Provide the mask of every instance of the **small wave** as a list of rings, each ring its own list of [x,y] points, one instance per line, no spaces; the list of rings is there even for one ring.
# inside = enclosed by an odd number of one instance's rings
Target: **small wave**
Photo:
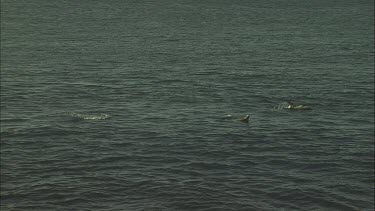
[[[0,132],[1,137],[5,138],[16,137],[26,136],[27,137],[41,136],[62,135],[67,135],[72,133],[73,132],[64,128],[63,128],[50,125],[35,125],[33,126],[24,128],[18,127],[20,128],[8,128]]]
[[[24,118],[1,118],[0,121],[3,122],[22,122],[27,121],[30,119]]]
[[[87,114],[73,113],[69,113],[70,116],[76,119],[83,120],[102,120],[107,119],[111,116],[110,115],[101,113],[99,114]]]

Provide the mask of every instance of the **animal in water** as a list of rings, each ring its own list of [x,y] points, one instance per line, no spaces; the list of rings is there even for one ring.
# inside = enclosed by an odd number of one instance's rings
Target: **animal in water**
[[[244,116],[239,119],[241,122],[248,123],[249,121],[249,119],[250,115],[245,115],[247,116]],[[227,120],[230,120],[237,119],[233,117],[233,116],[229,114],[223,117],[223,118]]]
[[[244,122],[248,123],[249,121],[249,115],[247,115],[243,117],[239,120],[242,122]]]
[[[288,105],[287,109],[292,110],[300,110],[298,111],[307,110],[312,110],[312,108],[307,106],[301,105],[296,105],[290,101],[287,101]]]

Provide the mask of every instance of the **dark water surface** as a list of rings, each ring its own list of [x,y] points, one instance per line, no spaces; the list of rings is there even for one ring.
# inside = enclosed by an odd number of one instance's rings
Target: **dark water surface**
[[[374,8],[373,1],[274,0],[266,1],[217,0],[115,1],[51,1],[1,0],[1,210],[254,210],[374,210]],[[284,109],[273,109],[288,100],[310,106],[314,110],[303,112],[289,112]],[[250,113],[250,124],[239,122],[239,117]],[[233,118],[225,118],[229,113]]]

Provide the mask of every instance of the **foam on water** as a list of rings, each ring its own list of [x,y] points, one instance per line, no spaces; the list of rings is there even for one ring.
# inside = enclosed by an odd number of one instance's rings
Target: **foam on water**
[[[283,109],[287,109],[289,105],[287,102],[283,102],[281,103],[280,103],[274,106],[274,109],[277,110]]]
[[[76,119],[83,120],[104,120],[110,118],[110,115],[101,113],[97,114],[89,114],[77,113],[71,112],[73,113],[68,113],[69,115],[70,116]]]

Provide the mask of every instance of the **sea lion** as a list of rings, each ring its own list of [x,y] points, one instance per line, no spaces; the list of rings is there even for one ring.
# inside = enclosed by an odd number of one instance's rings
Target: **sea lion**
[[[247,116],[241,118],[240,121],[243,122],[247,122],[245,123],[249,122],[249,115],[245,115]]]

